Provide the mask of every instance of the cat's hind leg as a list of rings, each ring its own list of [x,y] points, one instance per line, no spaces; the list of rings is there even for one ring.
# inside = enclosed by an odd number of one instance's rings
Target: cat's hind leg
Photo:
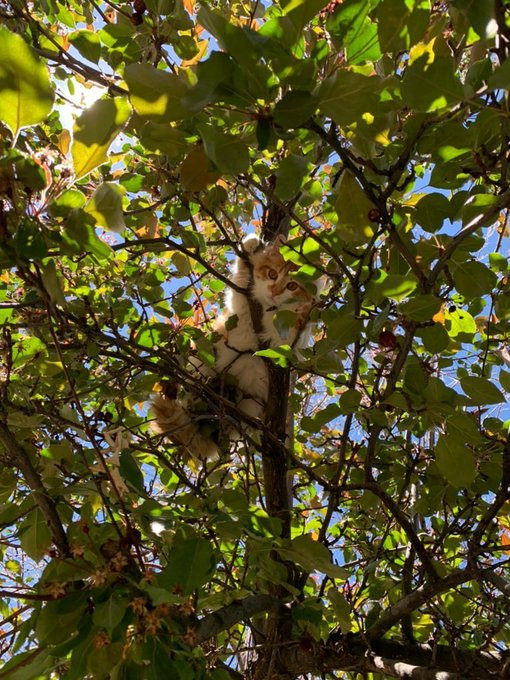
[[[154,432],[168,436],[173,442],[183,445],[192,457],[202,460],[213,460],[219,457],[218,446],[209,438],[203,436],[188,412],[178,399],[171,399],[158,395],[152,400],[151,409],[154,419],[150,425]]]

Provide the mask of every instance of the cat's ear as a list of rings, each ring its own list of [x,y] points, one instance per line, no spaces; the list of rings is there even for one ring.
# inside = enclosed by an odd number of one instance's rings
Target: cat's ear
[[[252,254],[259,247],[260,241],[258,237],[254,234],[250,234],[243,239],[242,244],[242,248],[244,252],[248,254]]]
[[[286,238],[283,234],[279,234],[274,241],[270,246],[271,252],[279,252],[280,247],[286,242]]]
[[[316,280],[314,282],[316,290],[316,296],[318,297],[322,291],[326,286],[329,278],[326,274],[324,274],[321,276]]]

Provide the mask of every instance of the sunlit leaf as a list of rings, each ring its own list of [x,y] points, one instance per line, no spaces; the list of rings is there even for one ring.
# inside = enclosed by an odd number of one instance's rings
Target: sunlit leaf
[[[123,127],[131,112],[129,105],[125,99],[116,98],[114,99],[101,99],[97,101],[79,117],[76,121],[73,133],[73,140],[71,151],[76,178],[82,177],[107,160],[107,153],[113,141]]]
[[[7,124],[15,135],[21,128],[38,123],[44,119],[52,109],[54,97],[54,93],[50,83],[48,68],[35,58],[34,53],[20,36],[2,27],[0,31],[0,80],[1,86],[0,109],[0,120]]]

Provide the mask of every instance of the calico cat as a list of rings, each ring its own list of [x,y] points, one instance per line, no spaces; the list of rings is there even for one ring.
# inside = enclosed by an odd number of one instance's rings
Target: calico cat
[[[231,280],[238,286],[247,290],[246,294],[230,288],[225,299],[225,312],[213,323],[213,330],[222,337],[214,344],[215,360],[214,369],[204,364],[195,356],[190,357],[190,362],[198,374],[208,379],[225,378],[236,383],[236,405],[240,412],[252,418],[263,418],[265,407],[268,397],[268,377],[265,360],[253,354],[263,346],[275,347],[286,344],[302,348],[308,341],[307,322],[315,297],[296,280],[290,276],[290,272],[298,267],[284,260],[279,251],[284,239],[278,237],[275,242],[267,246],[262,245],[256,236],[252,235],[243,240],[243,249],[246,258],[236,257]],[[219,456],[219,448],[214,440],[200,429],[192,410],[193,395],[187,394],[182,398],[168,398],[158,395],[152,402],[153,416],[152,428],[156,433],[166,434],[173,442],[183,445],[194,459],[211,460]],[[295,314],[295,320],[286,337],[281,337],[273,321],[274,313],[287,309]],[[254,331],[248,295],[260,304],[262,309],[261,329],[258,334]],[[236,433],[229,432],[231,439]],[[232,323],[234,315],[238,319]]]

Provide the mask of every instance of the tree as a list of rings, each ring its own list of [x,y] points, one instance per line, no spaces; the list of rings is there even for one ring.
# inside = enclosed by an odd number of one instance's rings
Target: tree
[[[510,391],[510,280],[508,268],[510,25],[508,0],[286,0],[279,3],[177,0],[3,1],[0,6],[0,318],[1,328],[0,477],[2,678],[222,679],[235,678],[509,678],[510,445],[505,394]],[[233,404],[190,370],[186,360],[192,347],[210,358],[213,338],[209,327],[229,283],[229,265],[245,234],[254,230],[269,242],[279,233],[289,237],[282,251],[304,281],[328,274],[328,284],[313,314],[315,342],[298,355],[290,346],[260,350],[267,363],[272,397],[264,422],[254,423],[243,447],[203,464],[151,431],[147,405],[155,389],[186,388],[211,418],[241,419]],[[65,123],[80,92],[84,94],[70,134]]]

